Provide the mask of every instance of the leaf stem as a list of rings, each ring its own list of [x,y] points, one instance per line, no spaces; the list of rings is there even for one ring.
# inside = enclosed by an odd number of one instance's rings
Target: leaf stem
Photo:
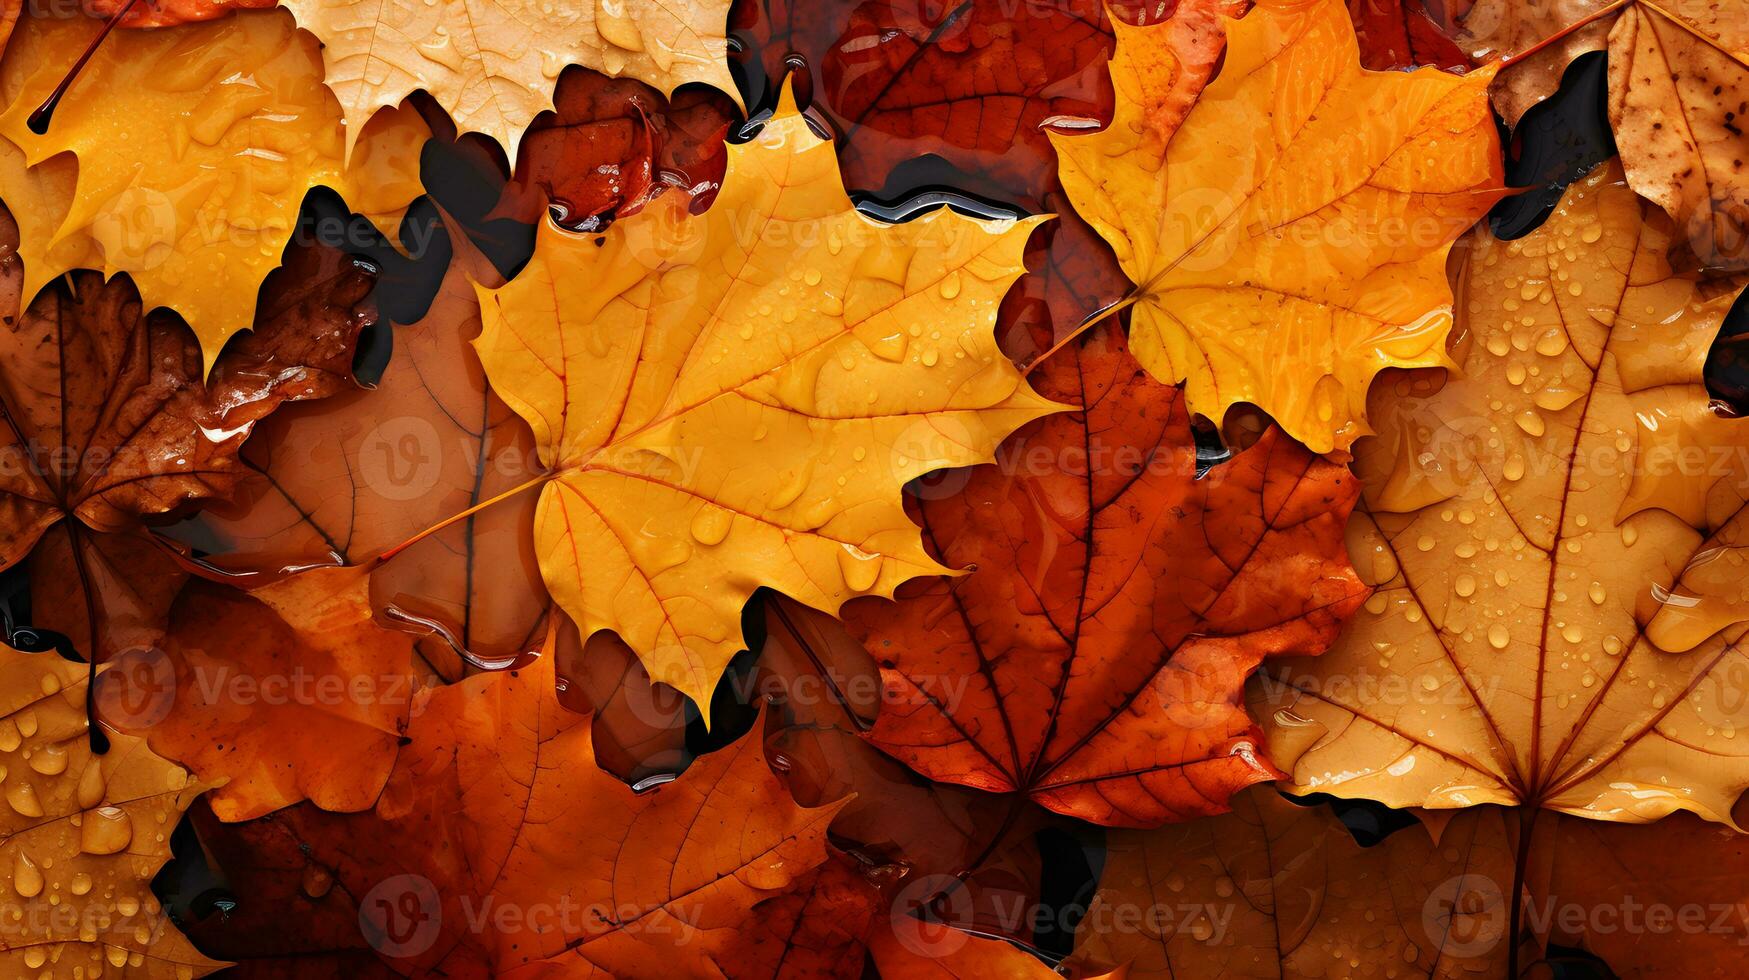
[[[451,516],[421,531],[404,541],[382,552],[373,560],[377,563],[383,563],[393,558],[401,552],[430,536],[495,504],[543,484],[552,478],[553,474],[540,474],[531,480],[493,496]]]
[[[1138,302],[1142,295],[1139,289],[1116,303],[1090,314],[1071,332],[1056,342],[1042,354],[1032,360],[1022,372],[1022,377],[1030,377],[1033,371],[1044,361],[1068,345],[1104,319],[1116,314]]]
[[[106,22],[101,30],[63,78],[51,94],[27,119],[27,129],[40,136],[46,134],[57,106],[99,47],[119,23],[137,4],[139,0],[127,0]]]

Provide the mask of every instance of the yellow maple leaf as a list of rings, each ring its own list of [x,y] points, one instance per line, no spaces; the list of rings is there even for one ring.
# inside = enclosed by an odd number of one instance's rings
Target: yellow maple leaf
[[[949,571],[928,556],[900,501],[902,484],[931,470],[984,463],[1008,432],[1059,407],[1035,394],[998,349],[993,333],[999,300],[1023,269],[1022,248],[1036,221],[978,221],[941,208],[902,225],[882,225],[857,213],[843,188],[831,145],[811,133],[787,92],[779,112],[752,143],[732,147],[722,192],[706,215],[690,215],[684,197],[667,194],[597,239],[542,225],[532,263],[508,286],[481,290],[483,328],[475,343],[493,387],[532,427],[550,478],[541,491],[535,530],[540,565],[552,595],[588,634],[613,629],[640,655],[653,679],[671,684],[704,708],[725,665],[745,645],[739,623],[742,605],[762,585],[831,613],[857,595],[889,595],[903,579]]]
[[[1340,0],[1261,0],[1243,20],[1228,21],[1225,66],[1186,116],[1174,95],[1179,29],[1171,22],[1143,29],[1116,23],[1117,49],[1110,68],[1118,98],[1112,125],[1094,134],[1053,136],[1063,184],[1076,209],[1110,243],[1132,282],[1131,349],[1152,374],[1169,383],[1186,382],[1190,408],[1217,420],[1236,402],[1256,403],[1315,452],[1345,449],[1365,431],[1364,406],[1369,380],[1385,366],[1441,365],[1452,316],[1444,266],[1450,244],[1500,197],[1504,180],[1498,138],[1486,97],[1491,68],[1460,77],[1430,69],[1408,73],[1363,71],[1348,13]]]
[[[1742,697],[1749,615],[1749,423],[1714,412],[1702,369],[1734,293],[1672,270],[1666,256],[1673,225],[1660,210],[1635,196],[1613,161],[1571,187],[1548,222],[1522,239],[1501,242],[1482,228],[1472,236],[1463,296],[1468,329],[1452,353],[1462,373],[1402,372],[1374,387],[1371,409],[1380,433],[1355,447],[1364,503],[1349,523],[1349,547],[1362,579],[1378,589],[1329,652],[1269,667],[1251,689],[1272,760],[1290,774],[1291,789],[1372,798],[1393,806],[1448,808],[1487,804],[1539,807],[1594,819],[1647,823],[1682,809],[1725,823],[1749,781],[1749,714]]]
[[[553,108],[552,91],[563,68],[575,63],[611,76],[636,78],[667,94],[686,82],[704,82],[732,95],[738,92],[728,72],[726,29],[729,0],[452,0],[388,3],[365,0],[284,0],[301,27],[322,39],[327,84],[344,106],[348,146],[377,110],[398,105],[417,88],[429,92],[451,115],[461,130],[481,132],[500,142],[514,164],[523,132],[538,113]]]
[[[19,223],[28,299],[45,283],[77,267],[131,275],[147,307],[168,306],[182,315],[199,338],[209,369],[228,336],[252,325],[259,284],[280,262],[307,189],[320,184],[336,189],[351,208],[372,218],[391,236],[406,206],[421,193],[418,159],[428,129],[410,108],[377,120],[349,167],[343,166],[339,109],[321,85],[317,46],[283,11],[245,11],[220,20],[159,30],[119,32],[106,40],[62,101],[45,136],[30,132],[26,118],[48,95],[103,25],[86,17],[24,16],[0,60],[0,195]]]
[[[169,839],[180,815],[203,789],[182,768],[153,754],[142,739],[114,734],[106,754],[91,752],[86,705],[87,667],[48,653],[26,654],[0,644],[0,752],[6,753],[5,806],[0,808],[0,869],[7,900],[0,912],[0,974],[12,977],[72,978],[117,975],[184,980],[210,973],[224,965],[201,955],[175,927],[150,890],[151,879],[171,855]]]

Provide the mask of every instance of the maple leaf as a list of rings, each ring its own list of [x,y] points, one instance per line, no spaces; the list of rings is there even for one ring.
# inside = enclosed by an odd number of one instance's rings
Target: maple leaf
[[[1516,125],[1528,109],[1556,93],[1568,64],[1586,52],[1609,51],[1609,118],[1630,184],[1643,196],[1660,203],[1683,230],[1673,250],[1681,266],[1741,271],[1749,268],[1749,171],[1742,162],[1744,141],[1738,119],[1749,96],[1749,28],[1733,5],[1712,0],[1663,4],[1633,0],[1565,0],[1527,5],[1501,0],[1482,0],[1462,21],[1454,38],[1481,58],[1509,60],[1494,85],[1494,101],[1509,123]]]
[[[526,669],[479,675],[431,692],[406,732],[409,739],[374,810],[359,814],[328,814],[303,805],[242,826],[280,840],[269,853],[284,853],[295,840],[298,868],[317,867],[320,893],[360,908],[366,937],[396,972],[418,976],[531,976],[587,974],[592,970],[635,976],[655,958],[684,975],[706,971],[712,937],[741,930],[756,903],[790,890],[826,857],[824,834],[836,807],[808,810],[795,806],[769,769],[757,738],[700,759],[683,779],[639,795],[593,765],[589,719],[560,707],[550,655]],[[484,908],[548,909],[547,920],[528,919],[525,928],[471,930]],[[388,921],[385,915],[423,910],[424,917]]]
[[[98,706],[104,723],[149,739],[154,750],[185,765],[206,782],[222,783],[206,801],[220,819],[237,822],[309,799],[324,810],[356,811],[369,808],[389,777],[418,687],[412,664],[413,636],[373,624],[365,568],[316,569],[249,593],[196,581],[179,595],[161,646],[124,656],[98,680]]]
[[[1472,8],[1449,24],[1454,42],[1478,63],[1511,59],[1512,65],[1501,73],[1492,93],[1494,103],[1508,124],[1515,127],[1531,107],[1552,95],[1559,87],[1567,65],[1582,54],[1606,48],[1610,22],[1598,17],[1619,5],[1612,0],[1549,0],[1531,5],[1510,0],[1476,0]]]
[[[1749,270],[1749,168],[1744,159],[1746,142],[1741,119],[1749,105],[1749,20],[1717,3],[1681,5],[1677,9],[1702,15],[1704,21],[1677,20],[1651,4],[1636,4],[1623,12],[1609,33],[1610,118],[1631,187],[1657,203],[1678,222],[1682,234],[1674,246],[1681,265],[1738,271]]]
[[[1724,975],[1738,959],[1744,932],[1737,913],[1742,870],[1749,862],[1749,837],[1689,815],[1675,815],[1653,826],[1612,824],[1544,813],[1483,807],[1430,813],[1371,846],[1360,846],[1327,806],[1284,798],[1260,786],[1235,797],[1234,813],[1190,824],[1108,833],[1106,867],[1063,970],[1072,977],[1124,965],[1135,976],[1323,976],[1333,962],[1344,975],[1369,976],[1410,968],[1431,975],[1522,976],[1514,956],[1558,969],[1554,946],[1588,950],[1606,960],[1612,976],[1635,977]],[[1153,910],[1140,928],[1124,928],[1126,910]],[[1648,942],[1647,934],[1683,932],[1681,943]]]
[[[1597,819],[1645,822],[1683,808],[1722,822],[1749,781],[1749,764],[1731,739],[1746,720],[1730,693],[1742,668],[1744,525],[1746,425],[1715,414],[1700,375],[1706,352],[1731,299],[1671,270],[1663,256],[1671,231],[1661,211],[1643,207],[1610,163],[1571,187],[1549,222],[1524,239],[1502,243],[1480,228],[1471,241],[1465,302],[1471,332],[1454,356],[1463,372],[1448,379],[1402,375],[1374,388],[1380,435],[1357,452],[1365,505],[1349,526],[1350,551],[1376,593],[1342,639],[1322,658],[1270,668],[1255,692],[1275,761],[1291,774],[1291,787],[1439,808],[1491,803],[1540,807]]]
[[[1066,967],[1072,977],[1126,965],[1133,976],[1192,976],[1203,978],[1328,975],[1373,976],[1395,969],[1443,976],[1506,975],[1506,897],[1512,881],[1513,854],[1499,810],[1478,809],[1455,820],[1436,842],[1427,829],[1415,825],[1396,831],[1375,846],[1363,848],[1324,806],[1295,805],[1268,787],[1255,787],[1235,798],[1232,814],[1148,831],[1122,830],[1108,833],[1106,865]],[[1118,927],[1125,910],[1149,910],[1139,929]]]
[[[1109,247],[1072,209],[1057,180],[1046,127],[1089,128],[1110,122],[1115,99],[1104,65],[1113,50],[1112,18],[1144,24],[1166,17],[1204,25],[1181,48],[1186,67],[1180,79],[1187,103],[1213,73],[1225,40],[1211,18],[1215,12],[1239,13],[1247,4],[1238,0],[1192,0],[1171,4],[1082,0],[1017,7],[1005,0],[979,0],[939,6],[877,0],[858,4],[740,3],[733,12],[741,62],[766,90],[748,97],[770,101],[798,55],[807,65],[812,107],[832,126],[846,186],[892,201],[943,182],[964,193],[1059,217],[1036,230],[1028,252],[1029,275],[1008,295],[1002,319],[1052,320],[1056,340],[1067,336],[1091,313],[1120,301],[1129,285]],[[1042,354],[1046,348],[1008,351],[1022,361]]]
[[[398,106],[417,88],[432,94],[463,130],[484,133],[504,147],[510,159],[516,160],[523,131],[540,111],[553,108],[551,90],[563,67],[576,64],[610,75],[639,79],[667,95],[684,83],[700,82],[732,94],[735,90],[727,70],[725,26],[728,12],[727,0],[626,0],[621,4],[584,0],[448,0],[440,4],[333,3],[326,0],[284,0],[301,27],[321,40],[327,82],[344,112],[348,156],[366,124],[380,109]]]
[[[5,50],[0,82],[10,99],[0,119],[0,186],[20,230],[27,299],[67,271],[81,267],[131,275],[147,307],[168,306],[182,315],[194,331],[209,368],[230,336],[252,325],[260,283],[281,260],[307,188],[320,184],[335,188],[356,209],[391,231],[409,202],[420,194],[417,160],[427,130],[410,108],[385,115],[373,128],[350,167],[343,167],[337,115],[316,81],[315,40],[298,33],[287,13],[247,10],[225,19],[168,30],[124,32],[107,39],[59,105],[46,136],[30,131],[27,120],[102,27],[91,19],[26,15]],[[251,72],[236,73],[239,63],[255,66]]]
[[[143,312],[137,293],[125,276],[105,282],[98,273],[80,272],[44,289],[22,315],[10,311],[0,335],[0,409],[7,423],[0,438],[0,568],[29,560],[37,627],[66,634],[95,660],[155,638],[184,575],[167,549],[139,526],[228,494],[243,474],[237,455],[255,424],[285,402],[318,398],[353,386],[350,371],[355,336],[369,316],[370,274],[339,253],[323,248],[298,248],[266,284],[255,331],[235,340],[202,384],[202,353],[194,335],[168,311]],[[16,297],[20,271],[15,261],[4,268],[5,296]]]
[[[858,602],[842,610],[847,624],[877,659],[885,688],[882,710],[868,739],[926,776],[992,792],[1023,793],[1050,809],[1101,824],[1139,826],[1223,811],[1230,792],[1276,775],[1255,753],[1259,733],[1239,702],[1245,676],[1267,656],[1320,651],[1366,595],[1342,555],[1342,523],[1358,489],[1343,469],[1314,457],[1275,432],[1199,481],[1186,408],[1178,391],[1148,377],[1114,332],[1101,332],[1089,347],[1065,348],[1033,375],[1042,392],[1089,408],[1046,420],[1012,438],[998,454],[1006,464],[971,470],[958,494],[924,494],[912,512],[945,565],[977,569],[961,578],[929,580],[902,588],[898,604]]]
[[[901,485],[924,472],[986,460],[1006,433],[1058,407],[1036,396],[997,348],[992,333],[998,299],[1021,271],[1020,254],[1033,222],[982,222],[939,209],[903,225],[882,226],[855,212],[839,181],[830,144],[813,135],[789,99],[753,142],[731,147],[723,188],[709,212],[695,217],[675,195],[664,195],[596,240],[543,224],[532,263],[506,287],[481,290],[483,329],[475,344],[493,387],[532,427],[546,468],[534,530],[543,576],[555,600],[588,635],[612,629],[636,651],[654,679],[685,693],[706,714],[711,688],[743,641],[738,628],[742,605],[762,585],[827,611],[860,594],[887,595],[903,579],[947,572],[925,553],[899,501]]]
[[[592,219],[630,212],[670,187],[693,198],[695,210],[707,206],[721,182],[726,161],[724,137],[739,113],[730,97],[711,89],[689,88],[675,93],[671,100],[637,80],[612,78],[593,71],[574,69],[563,73],[554,96],[554,112],[537,117],[521,143],[514,171],[497,204],[486,217],[505,217],[536,224],[551,206],[559,222],[571,228],[597,230],[606,223]]]
[[[0,810],[0,865],[8,869],[4,939],[0,939],[0,969],[10,976],[54,977],[99,976],[115,970],[146,978],[187,978],[207,975],[223,965],[199,954],[177,930],[149,888],[153,876],[170,857],[169,829],[204,787],[177,766],[151,753],[143,740],[117,735],[104,755],[91,752],[86,705],[86,666],[49,654],[28,654],[0,645],[0,746],[12,761],[5,784],[6,807]]]
[[[846,185],[894,198],[901,171],[928,153],[952,167],[955,190],[1014,203],[1030,211],[1044,211],[1053,155],[1044,131],[1047,125],[1088,126],[1110,121],[1113,91],[1103,68],[1113,49],[1113,16],[1129,23],[1150,23],[1166,18],[1204,18],[1217,9],[1237,14],[1245,5],[1235,0],[1189,0],[1164,4],[1124,0],[1109,5],[1093,0],[1016,6],[1003,0],[967,0],[958,4],[924,5],[893,0],[827,4],[789,1],[737,4],[734,13],[739,55],[750,79],[765,90],[747,93],[751,102],[771,104],[791,71],[805,71],[811,98],[807,100],[832,127]],[[1196,68],[1211,75],[1220,46],[1218,31]]]
[[[783,773],[791,794],[805,807],[844,801],[830,827],[833,844],[855,859],[863,877],[878,887],[887,903],[908,913],[920,908],[949,913],[953,925],[1026,943],[1032,939],[1033,921],[1017,921],[1010,909],[1038,904],[1043,863],[1036,836],[1046,829],[1073,832],[1069,820],[1047,812],[1018,794],[998,795],[929,780],[874,747],[864,736],[873,726],[882,702],[878,669],[872,657],[840,621],[785,599],[775,599],[766,606],[767,639],[758,657],[756,690],[771,706],[765,736],[774,767]]]
[[[1352,26],[1339,0],[1265,0],[1240,21],[1228,21],[1224,68],[1194,104],[1177,80],[1183,63],[1175,51],[1197,24],[1179,16],[1153,28],[1120,28],[1111,69],[1119,100],[1112,124],[1098,134],[1053,135],[1063,184],[1078,210],[1111,245],[1132,282],[1131,348],[1153,375],[1170,383],[1186,381],[1190,409],[1219,421],[1236,402],[1255,403],[1315,452],[1345,449],[1365,430],[1364,397],[1371,378],[1385,366],[1439,365],[1451,319],[1444,265],[1450,243],[1500,196],[1503,180],[1498,139],[1485,97],[1490,71],[1460,77],[1437,71],[1370,73],[1360,68]]]
[[[1346,0],[1355,27],[1363,67],[1377,71],[1412,68],[1426,66],[1460,70],[1472,67],[1474,63],[1450,37],[1453,29],[1445,20],[1446,10],[1439,10],[1441,17],[1437,18],[1428,11],[1425,0]]]
[[[202,549],[205,563],[232,575],[273,576],[284,570],[337,564],[358,565],[523,482],[537,470],[532,433],[491,389],[469,345],[479,332],[480,303],[473,283],[501,283],[491,264],[451,225],[455,253],[425,317],[393,329],[393,350],[375,387],[285,408],[262,422],[242,453],[239,479],[230,501],[205,509],[190,525],[166,532]],[[451,681],[460,677],[465,662],[504,664],[540,647],[547,605],[533,551],[534,501],[516,497],[427,535],[371,571],[372,606],[390,620],[435,633],[438,644],[454,648],[442,670]],[[444,654],[436,645],[421,643],[433,663]]]

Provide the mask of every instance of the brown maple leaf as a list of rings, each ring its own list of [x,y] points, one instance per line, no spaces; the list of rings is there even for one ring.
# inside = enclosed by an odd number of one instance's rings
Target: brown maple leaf
[[[374,316],[367,299],[373,279],[368,270],[330,248],[297,247],[266,283],[255,328],[230,342],[203,386],[200,344],[178,317],[164,310],[145,313],[129,280],[80,271],[43,290],[20,315],[14,305],[0,334],[0,462],[0,568],[29,560],[39,627],[63,633],[96,661],[126,646],[151,641],[181,580],[169,548],[143,535],[142,522],[159,523],[233,493],[245,473],[238,453],[256,425],[285,402],[322,398],[353,387],[351,361],[357,332]],[[19,264],[7,250],[5,295],[18,296]],[[2,238],[17,242],[9,220]]]
[[[479,301],[473,284],[501,282],[491,264],[458,232],[451,235],[457,249],[436,298],[421,321],[394,329],[391,356],[375,388],[284,410],[265,422],[242,454],[235,502],[203,511],[195,525],[176,532],[208,553],[205,562],[232,573],[265,575],[317,565],[361,564],[524,481],[539,471],[529,428],[491,391],[469,343],[479,333]],[[429,535],[371,572],[373,603],[381,613],[443,639],[423,645],[427,656],[449,680],[460,678],[469,656],[478,664],[507,663],[539,646],[548,605],[531,550],[534,501],[525,495],[471,514]]]
[[[920,495],[911,511],[932,550],[949,567],[976,569],[960,577],[923,580],[899,591],[897,605],[866,600],[846,607],[845,620],[879,662],[887,695],[869,740],[925,775],[993,792],[1020,792],[1056,811],[1101,823],[1136,827],[1223,811],[1230,792],[1275,775],[1257,753],[1258,731],[1237,700],[1245,675],[1268,655],[1320,651],[1366,594],[1341,556],[1341,523],[1357,492],[1351,477],[1273,432],[1201,481],[1180,392],[1149,378],[1112,331],[1046,359],[1033,381],[1050,397],[1087,408],[1033,424],[1002,447],[996,464],[965,472],[963,490],[944,484]]]
[[[395,972],[413,976],[523,976],[637,974],[656,961],[681,974],[706,970],[717,939],[742,930],[759,903],[797,888],[826,857],[824,834],[836,807],[797,808],[768,766],[758,738],[701,759],[683,779],[639,795],[593,765],[589,719],[559,706],[550,655],[526,669],[483,674],[432,692],[409,727],[394,773],[373,810],[351,815],[326,814],[304,805],[238,826],[241,832],[265,840],[249,852],[279,857],[270,867],[251,857],[275,894],[288,893],[288,878],[302,882],[315,904],[342,910],[324,921],[341,924],[352,909],[366,942]],[[329,933],[334,947],[359,949],[355,938]]]

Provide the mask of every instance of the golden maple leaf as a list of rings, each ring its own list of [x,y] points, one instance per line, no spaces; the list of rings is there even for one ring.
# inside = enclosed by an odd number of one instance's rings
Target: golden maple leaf
[[[339,112],[319,83],[316,44],[281,11],[244,11],[222,20],[161,30],[120,32],[106,40],[62,101],[45,136],[29,131],[27,120],[103,25],[88,18],[28,15],[21,19],[0,63],[0,138],[0,194],[19,224],[27,301],[47,282],[77,267],[131,275],[147,308],[167,306],[181,314],[199,338],[209,369],[228,336],[251,326],[260,283],[280,262],[307,190],[320,183],[337,189],[352,208],[372,218],[391,235],[406,205],[420,194],[418,155],[429,130],[410,108],[379,119],[349,167],[343,167]]]
[[[0,807],[0,871],[8,899],[0,913],[0,972],[7,976],[63,978],[121,975],[184,980],[212,972],[223,965],[200,954],[175,927],[150,890],[151,879],[171,855],[169,839],[180,815],[203,789],[182,768],[153,754],[142,739],[113,734],[108,752],[96,755],[90,749],[86,701],[87,667],[49,653],[26,654],[0,644],[0,752],[5,753],[4,807]]]
[[[667,94],[686,82],[704,82],[732,95],[737,92],[727,68],[728,0],[484,0],[433,0],[399,3],[322,0],[284,0],[300,26],[322,40],[327,84],[344,108],[348,152],[367,121],[381,108],[397,106],[417,88],[431,93],[462,129],[484,133],[500,143],[514,163],[522,134],[537,114],[554,107],[552,93],[562,69],[572,64],[645,82]]]
[[[1110,69],[1118,96],[1113,123],[1088,135],[1053,134],[1063,184],[1076,208],[1112,246],[1135,288],[1131,298],[1131,349],[1150,372],[1167,383],[1186,382],[1190,408],[1218,420],[1237,402],[1255,403],[1315,452],[1345,449],[1365,431],[1364,408],[1368,383],[1385,366],[1440,365],[1451,318],[1444,264],[1451,243],[1498,199],[1504,181],[1497,134],[1485,95],[1491,69],[1460,77],[1430,69],[1408,73],[1363,71],[1351,22],[1340,0],[1262,0],[1243,20],[1229,21],[1225,66],[1186,116],[1174,92],[1181,18],[1147,29],[1116,24],[1118,44]]]
[[[888,595],[904,579],[949,571],[930,558],[900,503],[903,483],[933,470],[985,462],[1008,432],[1059,407],[1035,394],[996,346],[993,330],[1000,298],[1023,270],[1022,249],[1035,221],[977,221],[941,208],[902,225],[885,226],[857,213],[843,188],[831,145],[812,134],[788,93],[755,141],[732,147],[722,192],[706,215],[689,215],[684,197],[668,194],[596,239],[543,224],[530,266],[502,289],[481,289],[483,328],[475,344],[493,387],[532,427],[550,477],[541,491],[535,532],[541,569],[553,596],[588,635],[613,629],[639,654],[653,679],[675,686],[705,710],[722,669],[743,646],[741,606],[763,585],[830,613],[857,595]]]
[[[1398,375],[1375,386],[1370,408],[1381,432],[1356,448],[1364,498],[1349,527],[1351,556],[1375,593],[1335,646],[1320,658],[1289,661],[1254,682],[1253,699],[1277,764],[1290,773],[1292,789],[1374,798],[1393,806],[1457,807],[1488,803],[1540,807],[1597,819],[1644,822],[1681,809],[1727,823],[1738,794],[1749,787],[1749,718],[1739,692],[1749,657],[1740,646],[1749,612],[1743,569],[1749,557],[1749,424],[1714,413],[1702,376],[1703,363],[1732,298],[1672,270],[1664,257],[1672,232],[1667,216],[1633,195],[1613,162],[1573,186],[1547,223],[1523,240],[1501,241],[1478,229],[1467,267],[1468,334],[1454,353],[1462,375],[1431,371]]]

